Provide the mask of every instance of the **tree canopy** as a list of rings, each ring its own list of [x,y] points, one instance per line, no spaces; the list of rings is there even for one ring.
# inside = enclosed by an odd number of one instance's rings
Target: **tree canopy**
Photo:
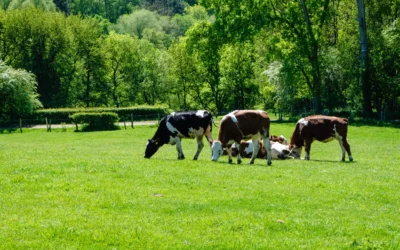
[[[234,109],[256,108],[267,109],[279,109],[294,115],[306,112],[324,113],[345,110],[367,115],[384,111],[394,113],[400,108],[399,59],[400,45],[399,41],[398,0],[365,0],[365,23],[368,46],[368,60],[365,67],[367,85],[360,80],[363,65],[360,61],[361,51],[357,1],[331,0],[304,0],[226,1],[206,0],[198,1],[91,0],[49,1],[45,0],[6,0],[1,2],[0,21],[0,57],[8,67],[25,70],[32,73],[37,82],[36,95],[45,108],[112,106],[119,107],[146,104],[167,104],[171,109],[180,110],[204,108],[220,113]],[[370,114],[362,113],[368,107]]]

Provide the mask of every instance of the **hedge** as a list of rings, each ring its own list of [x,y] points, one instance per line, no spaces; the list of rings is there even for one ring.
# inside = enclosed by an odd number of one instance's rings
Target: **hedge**
[[[170,113],[167,107],[163,106],[138,106],[134,107],[110,108],[70,108],[50,109],[46,109],[38,110],[33,113],[31,117],[25,117],[23,118],[36,119],[43,119],[47,118],[55,120],[66,120],[70,118],[70,116],[76,113],[93,113],[112,112],[117,114],[122,119],[127,120],[131,119],[131,116],[134,116],[136,120],[157,119],[159,115],[160,116]]]
[[[71,117],[73,123],[78,124],[82,124],[85,126],[81,129],[84,131],[103,130],[112,130],[119,129],[119,126],[114,125],[119,119],[118,114],[110,112],[102,112],[100,113],[76,113],[70,116],[70,119]]]

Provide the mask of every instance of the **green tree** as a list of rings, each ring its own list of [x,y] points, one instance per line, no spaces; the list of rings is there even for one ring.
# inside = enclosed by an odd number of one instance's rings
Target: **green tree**
[[[202,2],[207,6],[214,8],[216,15],[216,20],[214,26],[223,37],[226,43],[233,39],[242,40],[247,40],[251,38],[263,28],[274,30],[273,34],[277,36],[277,41],[282,40],[290,44],[291,50],[290,57],[295,57],[298,62],[297,67],[298,74],[303,75],[303,81],[308,88],[313,99],[314,108],[317,112],[321,110],[322,80],[320,65],[320,48],[324,43],[325,36],[323,31],[331,15],[330,0],[321,1],[315,0],[286,1],[286,2],[272,0],[268,1],[255,1],[253,0],[237,3],[237,1],[223,1],[206,0]]]
[[[0,63],[0,121],[1,119],[5,120],[14,119],[25,114],[32,113],[34,109],[40,108],[42,106],[38,98],[38,95],[36,91],[37,87],[37,83],[33,74],[28,72],[24,70],[17,70],[5,65],[1,60]]]
[[[194,98],[201,103],[201,97],[195,91],[196,87],[193,85],[199,84],[197,76],[198,76],[198,70],[196,66],[196,62],[194,57],[188,53],[186,46],[186,42],[184,39],[182,42],[174,44],[169,48],[168,52],[170,56],[169,68],[172,79],[171,87],[171,92],[175,97],[176,95],[177,103],[176,105],[179,110],[187,110],[194,106],[189,99],[191,95],[194,95]],[[199,100],[195,97],[200,97]]]
[[[243,43],[239,43],[231,45],[226,45],[222,48],[221,57],[219,64],[221,75],[221,82],[222,88],[227,100],[226,105],[228,109],[252,109],[257,102],[259,94],[258,87],[255,83],[254,68],[254,62],[255,62],[253,46],[248,42]]]
[[[10,1],[8,6],[7,9],[11,10],[15,9],[26,8],[38,8],[47,11],[55,11],[56,9],[56,7],[52,0],[12,0]]]
[[[38,91],[40,95],[40,99],[45,107],[53,107],[62,106],[65,101],[61,89],[63,74],[71,67],[68,58],[71,52],[72,42],[71,34],[67,28],[66,18],[62,14],[54,12],[47,12],[37,9],[29,9],[7,11],[3,19],[3,27],[1,30],[1,42],[3,46],[2,57],[6,63],[15,68],[22,68],[35,74],[38,82]]]
[[[203,21],[196,24],[188,30],[187,35],[187,47],[191,54],[195,56],[199,64],[202,81],[207,84],[207,89],[210,91],[203,91],[204,101],[214,104],[209,109],[213,109],[219,113],[223,111],[225,107],[226,94],[223,90],[220,81],[220,72],[219,63],[221,58],[220,51],[222,44],[221,38],[218,32],[212,24]]]
[[[136,36],[140,39],[144,37],[143,36],[145,29],[152,29],[156,31],[162,31],[162,27],[159,22],[159,16],[157,13],[143,9],[135,11],[128,15],[124,15],[119,18],[116,25],[114,27],[117,32],[121,34],[128,34]]]

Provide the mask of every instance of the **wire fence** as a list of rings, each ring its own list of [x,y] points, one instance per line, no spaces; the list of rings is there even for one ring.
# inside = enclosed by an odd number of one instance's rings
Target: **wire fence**
[[[45,118],[31,119],[27,119],[23,118],[5,121],[0,121],[0,130],[20,130],[22,133],[22,128],[45,128],[50,132],[52,128],[59,127],[63,128],[67,127],[74,126],[78,129],[78,124],[74,124],[71,119],[55,119],[44,117]],[[294,122],[303,117],[316,114],[316,113],[311,110],[302,109],[304,110],[292,110],[288,111],[278,110],[269,110],[267,111],[272,121],[283,122]],[[119,125],[125,129],[129,126],[133,128],[135,124],[157,124],[165,114],[150,114],[148,115],[137,115],[123,116],[119,118]],[[400,112],[383,111],[375,113],[374,119],[378,121],[400,121]],[[349,118],[350,119],[360,115],[350,110],[343,110],[332,112],[325,110],[322,114]],[[225,115],[232,111],[222,111],[215,115],[214,114],[214,119],[218,121]]]

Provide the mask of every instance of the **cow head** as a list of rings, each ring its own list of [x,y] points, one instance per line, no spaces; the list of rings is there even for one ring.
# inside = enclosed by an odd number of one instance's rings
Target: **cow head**
[[[290,144],[292,145],[289,145],[289,148],[290,152],[288,156],[292,156],[295,159],[300,159],[301,154],[302,150],[302,147],[298,147],[294,145]]]
[[[219,157],[223,154],[223,149],[222,145],[220,141],[214,141],[211,148],[212,152],[212,161],[217,161]]]
[[[144,156],[145,158],[149,158],[153,155],[154,155],[161,145],[159,142],[159,139],[149,139],[147,143],[145,152]]]

